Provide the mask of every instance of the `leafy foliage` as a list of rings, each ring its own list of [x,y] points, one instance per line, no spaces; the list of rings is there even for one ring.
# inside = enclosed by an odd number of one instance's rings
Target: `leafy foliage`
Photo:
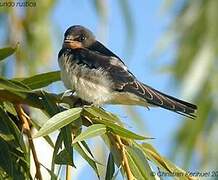
[[[13,54],[15,51],[17,47],[13,48],[14,47],[7,47],[0,49],[0,61],[5,59],[7,57]]]
[[[147,138],[125,129],[123,125],[117,116],[108,112],[103,109],[92,106],[87,106],[75,107],[78,98],[73,95],[63,98],[59,95],[46,92],[43,90],[36,90],[59,80],[59,72],[50,72],[36,75],[31,77],[16,79],[10,79],[0,78],[0,137],[0,177],[10,179],[14,177],[21,179],[33,179],[35,176],[30,174],[30,151],[34,152],[34,145],[29,142],[29,146],[24,140],[24,136],[27,135],[30,141],[32,138],[31,131],[27,126],[31,125],[40,130],[33,137],[44,137],[47,142],[52,145],[49,135],[53,132],[57,132],[58,136],[55,142],[52,160],[51,168],[47,169],[51,175],[51,179],[57,179],[57,175],[55,175],[55,168],[56,164],[76,167],[73,157],[74,151],[77,151],[87,162],[93,169],[99,178],[99,173],[97,164],[100,164],[94,157],[92,152],[88,145],[87,140],[100,135],[108,147],[110,152],[106,170],[106,179],[113,179],[117,176],[115,165],[118,171],[121,170],[123,176],[129,179],[135,178],[138,179],[155,179],[152,172],[151,163],[166,172],[172,173],[176,172],[185,173],[185,172],[158,154],[156,150],[149,144],[145,141],[152,138]],[[51,118],[43,123],[42,125],[34,121],[33,125],[27,111],[29,107],[34,107],[39,109]],[[36,178],[40,179],[40,166],[44,166],[34,157],[37,170]],[[193,179],[187,176],[183,179]],[[68,104],[68,109],[65,108]]]
[[[172,65],[172,72],[177,82],[180,82],[183,89],[183,95],[188,99],[194,99],[198,105],[199,108],[197,118],[195,122],[184,121],[181,127],[175,136],[175,146],[172,148],[174,156],[178,156],[178,151],[181,151],[181,158],[185,167],[189,167],[193,159],[193,154],[199,154],[199,166],[204,169],[207,169],[212,167],[216,169],[217,165],[216,158],[218,154],[212,149],[216,148],[214,145],[213,140],[216,136],[218,120],[217,96],[218,74],[217,58],[218,52],[218,26],[216,22],[218,17],[217,9],[218,1],[209,0],[195,1],[184,0],[179,7],[177,3],[173,2],[171,8],[177,12],[171,26],[173,31],[171,34],[176,34],[177,50],[174,63]],[[191,127],[192,131],[186,131]]]

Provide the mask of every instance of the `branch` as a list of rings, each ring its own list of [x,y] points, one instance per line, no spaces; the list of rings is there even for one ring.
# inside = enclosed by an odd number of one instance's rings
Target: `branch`
[[[72,167],[69,165],[67,165],[66,170],[66,180],[72,180],[72,172],[71,174],[72,170]]]
[[[135,179],[130,169],[128,161],[125,150],[125,146],[122,142],[120,136],[116,135],[115,136],[115,137],[117,141],[117,143],[116,141],[118,147],[121,151],[122,155],[122,165],[124,169],[125,173],[126,171],[127,179],[129,180],[133,180]]]
[[[15,104],[15,108],[19,118],[22,122],[22,127],[24,131],[25,134],[27,135],[30,148],[32,151],[34,162],[35,162],[36,172],[35,178],[39,180],[42,180],[42,177],[40,169],[40,163],[39,163],[35,148],[32,138],[29,124],[29,119],[30,119],[28,115],[24,112],[20,104],[16,105]]]

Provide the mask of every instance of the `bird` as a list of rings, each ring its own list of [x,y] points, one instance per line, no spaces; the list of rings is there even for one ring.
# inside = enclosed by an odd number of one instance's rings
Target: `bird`
[[[79,25],[73,25],[66,30],[64,34],[64,38],[62,47],[58,54],[58,62],[61,74],[61,79],[68,90],[72,90],[81,99],[93,105],[98,106],[106,104],[136,105],[143,106],[147,108],[152,107],[160,107],[174,112],[193,119],[196,117],[197,106],[191,103],[179,99],[159,91],[139,81],[119,57],[110,50],[95,38],[94,34],[86,27]]]

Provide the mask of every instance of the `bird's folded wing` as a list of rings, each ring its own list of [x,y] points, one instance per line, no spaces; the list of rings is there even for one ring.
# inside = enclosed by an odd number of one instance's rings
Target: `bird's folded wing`
[[[110,78],[113,83],[113,88],[115,91],[132,93],[144,99],[147,103],[167,109],[191,118],[195,117],[194,113],[197,108],[196,106],[187,102],[178,99],[163,93],[148,86],[138,81],[133,74],[129,71],[125,65],[119,58],[112,56],[108,56],[100,53],[96,51],[92,51],[87,49],[80,49],[80,56],[80,60],[85,64],[91,68],[100,69],[104,70]]]
[[[128,70],[122,69],[122,67],[114,67],[109,70],[110,74],[113,79],[114,82],[116,82],[114,85],[115,90],[122,92],[129,92],[134,94],[144,99],[147,103],[167,109],[191,118],[194,118],[195,116],[194,114],[197,108],[197,106],[187,102],[181,100],[163,93],[153,88],[138,81]]]
[[[136,79],[134,76],[128,69],[125,65],[119,58],[112,56],[108,56],[103,54],[96,51],[92,51],[87,49],[75,49],[74,52],[75,59],[79,60],[80,62],[81,63],[92,69],[102,69],[109,77],[113,83],[114,85],[113,89],[115,90],[122,91],[125,85],[134,85]]]

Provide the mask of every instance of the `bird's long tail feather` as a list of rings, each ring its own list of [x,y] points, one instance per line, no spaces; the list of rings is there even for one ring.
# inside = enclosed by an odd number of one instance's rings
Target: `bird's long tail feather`
[[[193,113],[195,113],[197,109],[197,106],[193,104],[186,102],[176,98],[163,93],[159,91],[141,83],[140,84],[141,88],[143,88],[146,93],[147,94],[145,98],[146,100],[149,104],[161,107],[171,111],[173,111],[184,116],[194,119],[197,116]]]

